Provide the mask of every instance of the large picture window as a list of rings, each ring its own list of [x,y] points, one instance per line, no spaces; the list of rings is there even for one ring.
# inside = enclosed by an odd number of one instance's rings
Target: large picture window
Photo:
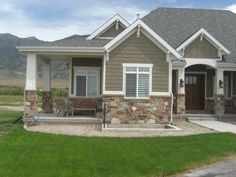
[[[76,95],[74,96],[83,97],[96,97],[99,95],[100,91],[100,72],[100,68],[93,68],[75,67],[74,70],[74,87]]]
[[[124,76],[124,83],[125,97],[128,98],[149,98],[151,89],[152,69],[152,64],[123,64]]]

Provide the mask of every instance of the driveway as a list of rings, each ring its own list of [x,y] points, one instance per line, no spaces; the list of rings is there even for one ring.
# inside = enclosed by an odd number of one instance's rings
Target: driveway
[[[191,120],[190,122],[194,123],[201,126],[214,130],[218,131],[219,132],[227,132],[236,133],[236,125],[232,125],[234,124],[219,121],[211,120]]]
[[[189,173],[184,174],[177,177],[236,177],[236,160],[228,160],[223,162],[222,162],[211,165],[207,167],[195,170]]]

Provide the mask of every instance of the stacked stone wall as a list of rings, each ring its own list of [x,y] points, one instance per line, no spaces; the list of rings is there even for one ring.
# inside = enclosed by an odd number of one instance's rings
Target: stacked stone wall
[[[151,97],[150,99],[144,100],[137,99],[133,100],[127,100],[122,96],[105,96],[103,97],[103,101],[105,108],[105,119],[106,123],[130,124],[153,124],[166,123],[170,121],[171,107],[171,98],[169,97]]]

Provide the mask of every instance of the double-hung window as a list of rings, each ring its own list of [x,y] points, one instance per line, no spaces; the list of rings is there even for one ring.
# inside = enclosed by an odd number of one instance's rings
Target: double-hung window
[[[82,97],[96,97],[99,95],[100,91],[99,92],[100,84],[100,68],[96,68],[90,67],[86,68],[82,67],[74,67],[74,84],[75,96]]]
[[[125,93],[125,97],[128,98],[149,98],[151,89],[152,75],[152,64],[123,64],[124,78],[123,82]]]

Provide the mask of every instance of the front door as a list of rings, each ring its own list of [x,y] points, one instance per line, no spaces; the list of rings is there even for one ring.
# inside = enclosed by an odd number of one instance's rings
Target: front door
[[[186,74],[185,77],[185,91],[186,95],[185,99],[186,105],[186,110],[204,110],[205,90],[205,75],[203,74]]]

